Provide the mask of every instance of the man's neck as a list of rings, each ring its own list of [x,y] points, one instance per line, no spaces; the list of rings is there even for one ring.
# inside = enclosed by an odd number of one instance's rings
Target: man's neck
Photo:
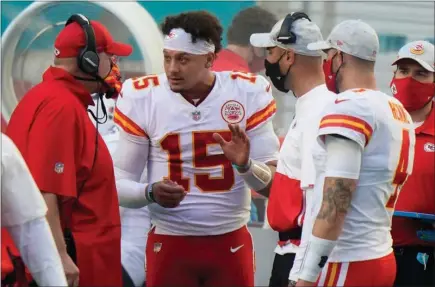
[[[299,79],[295,81],[295,83],[290,86],[292,86],[292,90],[296,98],[299,98],[306,94],[313,89],[325,83],[323,72],[316,72],[318,73],[314,73],[303,75],[298,76]]]
[[[427,104],[421,109],[411,112],[410,113],[413,122],[417,123],[425,121],[431,112],[433,107],[433,103],[432,101]]]
[[[340,84],[340,92],[342,92],[353,89],[361,89],[377,90],[376,81],[374,74],[375,73],[363,73],[353,70],[348,70],[347,72],[346,70],[346,75]]]
[[[245,61],[249,63],[251,59],[249,59],[249,55],[250,55],[249,51],[249,47],[244,47],[232,44],[230,44],[225,48],[227,49],[243,58]]]
[[[86,74],[82,73],[78,71],[74,68],[66,65],[54,65],[54,67],[59,68],[64,70],[70,74],[88,90],[90,94],[94,93],[99,90],[101,83],[94,81],[86,81],[78,79],[75,77],[84,78],[91,78]]]
[[[197,102],[200,101],[206,97],[211,91],[214,85],[216,76],[213,72],[209,71],[208,74],[203,82],[198,83],[195,87],[188,91],[181,93],[183,97],[193,102]]]

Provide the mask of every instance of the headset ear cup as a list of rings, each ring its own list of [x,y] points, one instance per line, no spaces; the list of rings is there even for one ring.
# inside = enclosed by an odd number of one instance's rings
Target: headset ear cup
[[[290,31],[291,38],[289,39],[291,42],[292,43],[296,43],[296,39],[297,37],[294,33]]]
[[[77,57],[77,63],[80,70],[87,74],[94,76],[98,76],[99,64],[99,58],[96,47],[96,43],[95,34],[89,20],[84,16],[80,14],[73,14],[67,21],[66,26],[74,22],[80,25],[84,31],[86,43],[85,47],[80,51]]]
[[[79,63],[80,61],[81,68],[84,72],[92,75],[96,75],[98,74],[99,62],[99,55],[92,51],[84,51],[80,56]]]

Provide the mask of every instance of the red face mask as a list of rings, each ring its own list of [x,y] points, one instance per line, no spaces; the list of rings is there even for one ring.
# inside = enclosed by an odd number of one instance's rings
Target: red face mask
[[[324,61],[323,65],[323,69],[325,77],[325,82],[328,89],[329,90],[332,92],[337,93],[338,91],[336,85],[336,80],[337,74],[332,72],[332,68],[333,58]]]
[[[121,75],[118,65],[116,63],[112,63],[112,68],[109,74],[104,80],[110,87],[114,89],[113,93],[110,98],[116,99],[118,96],[122,88]]]
[[[391,82],[390,87],[394,97],[402,103],[406,110],[410,112],[418,110],[424,107],[427,103],[431,101],[435,94],[435,83],[422,83],[410,77],[399,79],[393,78]]]

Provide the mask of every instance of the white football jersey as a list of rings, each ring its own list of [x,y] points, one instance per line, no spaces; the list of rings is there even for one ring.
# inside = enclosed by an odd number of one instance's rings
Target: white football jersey
[[[23,158],[19,151],[11,139],[2,133],[1,136],[1,146],[2,158],[1,163],[2,167],[1,172],[1,221],[3,227],[8,226],[20,225],[38,218],[45,217],[47,210],[47,206]]]
[[[337,134],[348,138],[359,144],[363,149],[361,168],[356,190],[353,195],[350,208],[345,219],[343,230],[333,251],[329,258],[329,262],[347,262],[368,260],[382,257],[392,252],[391,222],[395,204],[401,188],[407,177],[412,171],[414,154],[415,136],[411,118],[398,100],[378,91],[362,89],[354,89],[339,94],[335,102],[327,106],[319,128],[319,142],[324,146],[322,138],[329,134]],[[322,198],[325,175],[325,153],[314,152],[315,163],[318,173],[315,189],[315,198]],[[321,203],[319,202],[315,212],[318,213]]]
[[[273,132],[271,120],[276,111],[276,105],[271,93],[271,86],[264,77],[236,72],[216,72],[216,81],[210,94],[196,107],[179,94],[171,91],[165,74],[148,76],[126,80],[123,85],[122,95],[118,100],[115,112],[115,122],[128,133],[140,137],[147,137],[150,143],[147,168],[148,172],[148,182],[153,183],[167,178],[183,186],[188,193],[178,208],[164,208],[156,204],[149,205],[150,214],[157,233],[183,235],[214,235],[227,233],[242,227],[249,221],[250,211],[250,191],[245,185],[243,179],[238,176],[213,137],[213,133],[218,133],[228,140],[232,138],[227,124],[239,124],[247,133],[251,140],[251,158],[264,162],[276,160],[279,144],[277,136]]]
[[[318,126],[321,120],[322,112],[326,105],[334,101],[336,94],[329,91],[325,84],[316,87],[297,99],[295,109],[295,116],[290,126],[280,150],[277,168],[275,175],[275,179],[281,179],[279,182],[279,188],[289,190],[295,188],[295,183],[301,189],[304,195],[304,202],[300,203],[302,208],[297,221],[299,226],[305,225],[304,220],[308,219],[305,213],[306,208],[311,208],[312,190],[316,177],[312,154],[312,149],[317,143],[317,138]],[[280,254],[291,253],[295,253],[298,247],[288,244],[283,247],[277,246],[275,252]],[[311,235],[311,230],[307,228],[307,232]]]

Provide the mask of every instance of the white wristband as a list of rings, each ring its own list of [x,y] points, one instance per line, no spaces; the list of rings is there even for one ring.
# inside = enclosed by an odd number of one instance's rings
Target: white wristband
[[[255,191],[259,191],[267,187],[270,182],[272,178],[272,174],[270,168],[264,163],[255,160],[251,160],[250,167],[246,172],[242,173],[236,168],[237,172],[244,180],[249,187]]]
[[[333,241],[324,239],[311,235],[310,239],[308,243],[304,258],[298,278],[310,282],[316,282],[323,268],[327,262],[328,258],[331,253],[337,242],[338,241]]]

